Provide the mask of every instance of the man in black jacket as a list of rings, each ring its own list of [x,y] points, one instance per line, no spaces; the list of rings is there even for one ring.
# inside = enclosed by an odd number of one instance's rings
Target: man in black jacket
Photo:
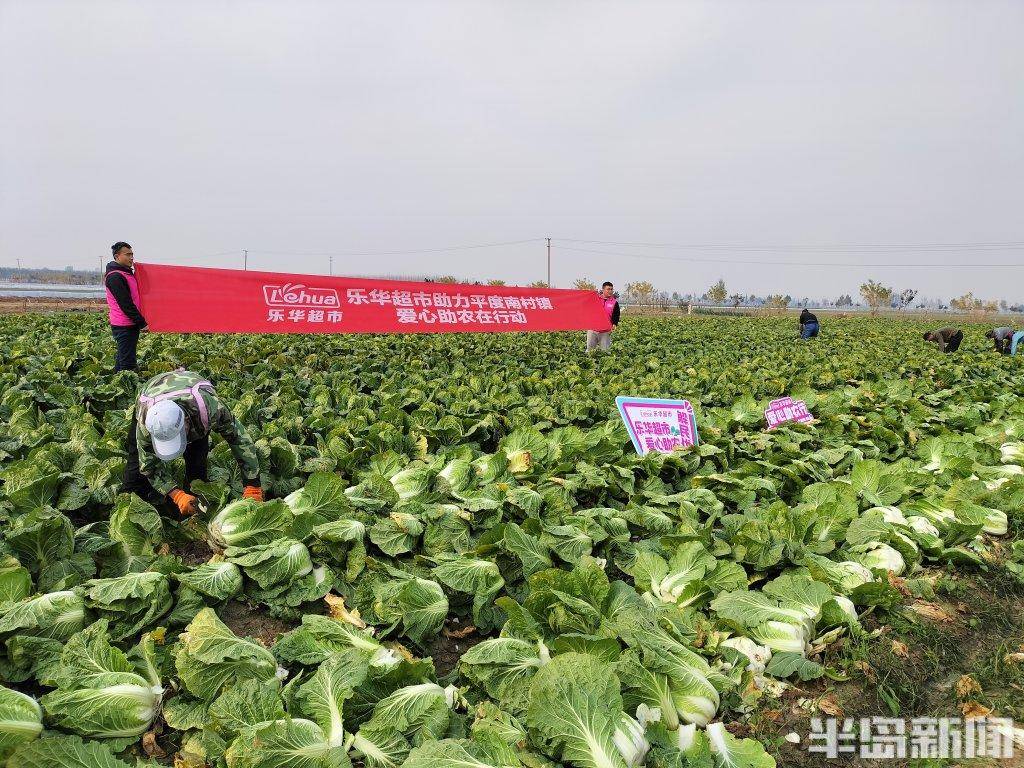
[[[140,332],[146,328],[147,324],[138,307],[139,299],[138,287],[133,268],[134,258],[131,246],[127,242],[119,241],[112,246],[113,260],[107,264],[104,280],[104,285],[112,333],[117,347],[115,373],[124,370],[137,370],[137,348]]]
[[[799,320],[800,335],[802,339],[808,339],[817,337],[820,328],[818,318],[812,313],[808,309],[804,308],[801,313]]]

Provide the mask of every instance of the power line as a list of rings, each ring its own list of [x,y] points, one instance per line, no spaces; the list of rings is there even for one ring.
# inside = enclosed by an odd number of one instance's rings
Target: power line
[[[226,251],[224,252],[220,252],[187,257],[183,257],[181,258],[192,259],[210,258],[226,256],[237,256],[237,251]]]
[[[403,255],[410,255],[498,247],[540,242],[545,238],[529,238],[520,240],[464,245],[435,248],[389,251],[332,252],[328,251],[308,252],[270,251],[250,249],[252,253],[256,254],[278,256],[317,256],[340,257],[357,257]]]
[[[694,257],[679,257],[632,253],[617,252],[560,245],[559,249],[587,253],[621,257],[693,263],[705,263],[747,265],[795,266],[814,267],[866,267],[941,268],[950,267],[961,268],[966,267],[977,268],[1024,267],[1024,263],[1004,263],[998,264],[974,263],[947,264],[883,262],[879,263],[853,262],[823,262],[760,260],[736,260]]]
[[[670,248],[682,250],[722,251],[731,252],[832,252],[839,253],[878,252],[923,252],[1024,250],[1024,241],[945,243],[911,243],[907,244],[887,243],[861,244],[833,244],[811,245],[805,244],[773,245],[728,244],[718,243],[656,243],[592,240],[569,238],[555,238],[559,242],[649,248]]]
[[[171,256],[167,258],[173,261],[190,261],[203,260],[221,257],[230,257],[237,258],[238,254],[237,250],[230,251],[190,256]],[[146,260],[140,259],[141,262]]]

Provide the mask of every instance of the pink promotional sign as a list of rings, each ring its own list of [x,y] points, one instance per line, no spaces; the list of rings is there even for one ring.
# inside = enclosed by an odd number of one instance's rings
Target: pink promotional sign
[[[694,410],[689,401],[624,397],[616,397],[616,404],[635,448],[641,456],[651,452],[670,453],[676,449],[694,446],[698,443],[698,438]]]
[[[799,423],[807,423],[814,420],[813,415],[810,414],[804,401],[794,400],[788,396],[771,401],[765,412],[765,417],[770,431],[786,422],[795,421]]]

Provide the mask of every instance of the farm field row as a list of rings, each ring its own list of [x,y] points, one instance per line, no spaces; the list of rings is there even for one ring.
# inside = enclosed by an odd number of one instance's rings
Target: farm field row
[[[793,318],[627,318],[615,333],[611,355],[586,355],[581,333],[408,336],[145,336],[139,346],[141,373],[111,374],[112,342],[100,317],[82,314],[0,317],[5,356],[0,363],[0,756],[9,766],[148,765],[309,768],[487,766],[755,766],[808,764],[807,717],[854,713],[900,717],[963,714],[1024,718],[1024,408],[1020,400],[1024,359],[995,355],[981,325],[967,326],[961,351],[947,356],[922,341],[920,322],[863,318],[828,319],[818,340],[798,342]],[[180,366],[208,376],[257,444],[267,502],[240,501],[242,478],[227,445],[214,441],[209,482],[192,484],[207,512],[188,520],[118,492],[133,401],[141,380]],[[695,407],[700,444],[678,454],[637,456],[614,408],[615,396],[687,398]],[[784,394],[805,401],[816,421],[767,431],[763,409]]]

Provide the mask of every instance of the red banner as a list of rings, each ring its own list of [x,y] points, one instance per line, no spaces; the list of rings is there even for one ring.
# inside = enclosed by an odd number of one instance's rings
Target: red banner
[[[136,264],[141,308],[151,331],[185,333],[426,333],[551,331],[581,329],[608,330],[611,324],[598,295],[591,291],[377,280],[146,264]]]

